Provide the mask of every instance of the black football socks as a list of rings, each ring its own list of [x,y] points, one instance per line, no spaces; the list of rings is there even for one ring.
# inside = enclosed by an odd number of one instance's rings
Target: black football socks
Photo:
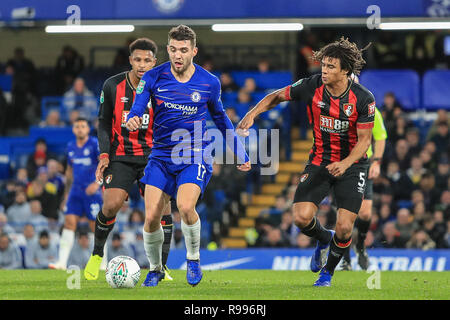
[[[358,230],[357,245],[356,243],[357,248],[361,250],[363,247],[364,249],[364,243],[371,224],[371,219],[367,220],[363,220],[359,218],[357,218],[355,225]]]
[[[336,267],[340,261],[343,256],[345,252],[349,250],[349,247],[352,241],[351,237],[347,239],[341,239],[337,238],[336,234],[335,234],[331,241],[330,246],[327,262],[324,268],[332,274],[333,274]]]
[[[326,229],[321,225],[319,220],[315,217],[314,217],[310,224],[304,228],[301,228],[301,232],[308,236],[316,239],[322,244],[326,244],[330,242],[331,238],[331,232]]]
[[[108,236],[111,231],[114,227],[115,222],[116,218],[107,218],[103,213],[101,209],[97,216],[95,224],[94,241],[94,246],[93,255],[98,255],[103,258],[104,252],[104,246]]]

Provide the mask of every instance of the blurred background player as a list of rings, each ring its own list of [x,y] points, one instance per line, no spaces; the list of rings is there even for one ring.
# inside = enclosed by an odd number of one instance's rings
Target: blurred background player
[[[88,121],[84,118],[77,118],[73,125],[73,130],[76,140],[68,143],[67,150],[67,159],[65,195],[64,198],[66,202],[65,209],[65,219],[59,245],[58,260],[56,263],[49,264],[49,268],[66,270],[67,266],[67,262],[74,243],[76,229],[80,218],[85,214],[88,219],[91,230],[94,231],[94,226],[97,213],[102,204],[102,198],[100,186],[96,181],[95,173],[98,163],[99,151],[97,138],[89,136],[90,129]]]
[[[238,166],[239,170],[246,171],[250,170],[250,162],[243,146],[234,131],[234,127],[225,112],[220,97],[221,87],[219,79],[192,61],[198,50],[196,46],[196,34],[192,29],[184,25],[180,25],[171,29],[169,33],[167,49],[170,61],[163,64],[145,74],[138,87],[136,98],[128,117],[126,126],[131,134],[145,122],[145,113],[150,100],[154,109],[154,146],[141,182],[145,183],[145,219],[143,231],[144,247],[151,267],[143,286],[156,286],[162,277],[161,246],[164,239],[163,230],[161,226],[161,213],[169,197],[175,198],[182,219],[181,226],[185,240],[187,252],[187,282],[194,287],[202,280],[202,272],[200,266],[200,239],[201,223],[196,208],[197,201],[203,193],[212,173],[212,157],[205,152],[209,143],[202,140],[206,127],[205,114],[209,111],[214,122],[224,137],[228,137],[227,131],[232,129],[233,152],[245,163]],[[189,140],[187,150],[182,151],[185,158],[180,159],[179,153],[174,152],[181,142],[171,138],[178,129],[187,132],[195,141]],[[194,139],[199,135],[200,141]]]
[[[104,247],[108,236],[114,226],[116,215],[126,200],[135,181],[137,181],[142,195],[144,191],[143,185],[139,181],[143,175],[153,143],[153,110],[150,105],[145,109],[142,126],[137,131],[129,132],[125,127],[125,121],[133,103],[139,81],[146,72],[154,67],[156,63],[157,46],[154,41],[146,38],[140,38],[129,44],[129,62],[132,70],[120,73],[107,79],[104,84],[100,99],[98,138],[100,150],[100,160],[95,174],[97,181],[103,182],[104,192],[103,197],[104,203],[97,215],[93,253],[85,268],[85,277],[89,280],[97,279],[100,266],[104,253]],[[168,200],[164,203],[162,222],[164,230],[163,261],[165,266],[169,252],[172,233],[172,220],[170,212],[170,201]],[[166,267],[165,268],[165,276],[167,280],[171,279]]]
[[[353,226],[362,203],[368,163],[366,153],[371,143],[375,108],[375,100],[371,92],[348,77],[353,73],[359,74],[365,63],[361,49],[344,37],[323,47],[314,53],[314,59],[321,62],[321,73],[307,78],[301,79],[295,83],[268,95],[246,114],[237,127],[245,133],[253,125],[255,117],[284,101],[299,100],[307,104],[309,118],[313,128],[314,144],[307,164],[301,176],[294,199],[293,210],[295,223],[303,234],[318,240],[310,265],[312,272],[320,272],[319,277],[313,286],[330,286],[332,276],[345,251],[350,246]],[[335,231],[325,229],[316,217],[319,205],[333,187],[334,188],[338,212]]]
[[[381,113],[376,107],[375,112],[374,126],[372,130],[373,142],[373,148],[370,146],[367,152],[367,156],[371,161],[367,174],[366,187],[364,192],[364,196],[358,216],[355,222],[355,227],[358,231],[357,236],[357,240],[354,248],[358,258],[358,264],[363,270],[367,270],[369,266],[369,257],[367,253],[365,243],[366,237],[370,227],[372,214],[373,198],[373,179],[379,178],[381,164],[385,148],[387,136],[387,133]],[[351,270],[350,247],[345,253],[343,258],[342,267],[343,270]],[[359,83],[358,76],[352,75],[355,82]]]

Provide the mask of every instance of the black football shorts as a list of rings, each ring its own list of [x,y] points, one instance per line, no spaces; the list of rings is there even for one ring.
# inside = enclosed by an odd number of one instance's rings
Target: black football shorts
[[[373,198],[373,180],[368,178],[366,180],[366,185],[364,195],[364,200],[372,200]],[[366,176],[368,177],[369,173],[369,169],[368,167]]]
[[[361,164],[357,163],[348,168],[342,176],[336,178],[329,173],[325,166],[307,165],[300,178],[294,198],[294,203],[301,202],[312,202],[318,207],[323,199],[333,190],[337,207],[345,209],[357,214],[360,209],[365,189],[367,177],[367,164]]]
[[[114,188],[119,188],[124,190],[129,194],[135,181],[137,181],[141,194],[144,195],[145,185],[139,181],[143,176],[146,163],[138,163],[115,161],[111,161],[108,167],[104,170],[103,185],[105,189]]]

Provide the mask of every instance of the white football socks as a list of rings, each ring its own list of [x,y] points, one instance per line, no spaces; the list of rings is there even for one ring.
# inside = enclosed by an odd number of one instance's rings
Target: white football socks
[[[67,268],[67,263],[74,243],[75,237],[75,231],[64,228],[62,231],[60,239],[58,256],[58,260],[57,264],[63,268]]]
[[[160,271],[162,263],[162,245],[164,241],[164,233],[161,225],[160,228],[153,232],[147,232],[143,229],[143,237],[144,247],[150,266],[149,271]]]
[[[185,239],[185,243],[187,252],[186,257],[189,260],[200,260],[200,255],[199,251],[200,249],[200,245],[201,233],[200,235],[201,227],[201,223],[199,217],[195,223],[191,225],[187,225],[184,221],[181,221],[181,229],[183,233]]]

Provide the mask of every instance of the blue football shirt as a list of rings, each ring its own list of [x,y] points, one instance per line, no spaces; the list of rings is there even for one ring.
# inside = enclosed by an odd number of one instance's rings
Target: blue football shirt
[[[73,169],[73,181],[72,188],[77,188],[82,190],[86,189],[88,185],[95,181],[95,172],[98,164],[99,150],[98,142],[97,138],[90,136],[85,144],[81,147],[77,146],[76,140],[69,142],[67,148],[68,159],[68,163]]]
[[[146,109],[152,107],[154,112],[153,135],[153,149],[149,157],[169,161],[174,156],[195,157],[199,152],[207,162],[212,158],[205,152],[211,143],[210,139],[206,138],[206,121],[208,112],[222,135],[241,163],[250,161],[242,143],[235,133],[232,123],[226,114],[221,101],[221,85],[218,78],[197,64],[194,64],[195,71],[190,80],[184,83],[179,82],[172,73],[170,62],[167,62],[146,72],[142,78],[137,88],[134,102],[126,121],[135,116],[141,117]]]

